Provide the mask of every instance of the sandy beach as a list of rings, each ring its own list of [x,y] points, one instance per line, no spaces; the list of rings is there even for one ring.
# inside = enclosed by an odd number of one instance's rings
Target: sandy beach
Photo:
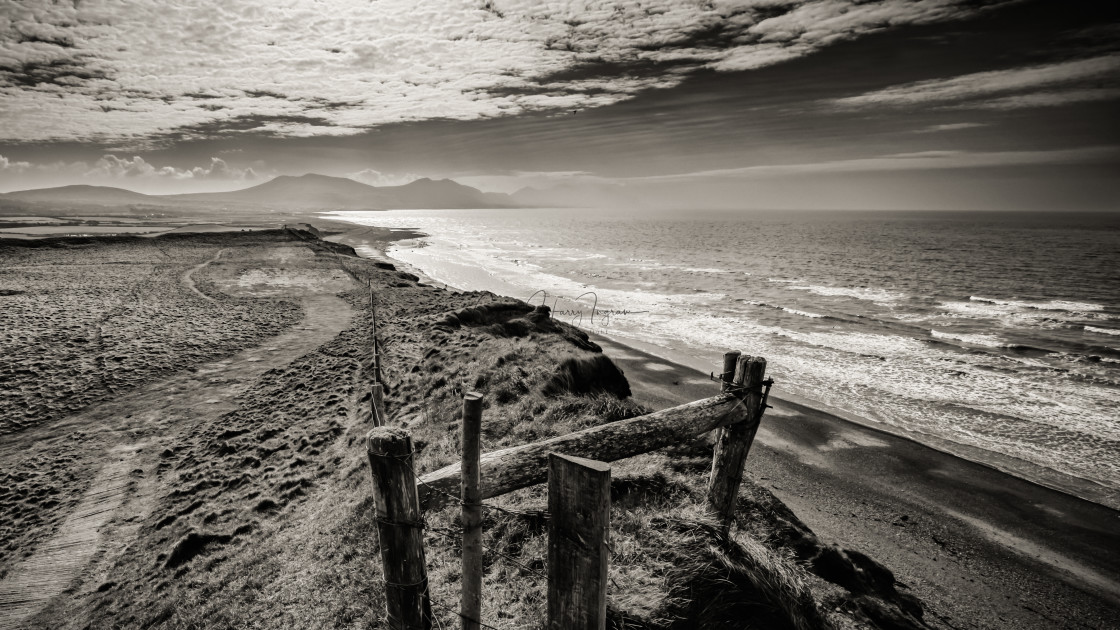
[[[747,476],[782,500],[815,532],[874,556],[892,569],[945,623],[955,627],[1117,627],[1120,617],[1120,513],[886,433],[855,424],[825,412],[782,400],[778,382],[747,464]],[[625,371],[637,399],[657,409],[711,396],[716,387],[708,375],[598,336],[594,338]]]
[[[882,560],[948,627],[983,628],[1120,627],[1120,512],[1011,475],[805,405],[781,399],[781,383],[777,383],[746,468],[748,477],[777,496],[817,533]],[[718,390],[710,375],[599,335],[591,336],[625,372],[637,401],[659,410],[711,396]],[[347,231],[327,238],[352,245],[363,255],[389,262],[387,244],[418,234],[341,225]]]

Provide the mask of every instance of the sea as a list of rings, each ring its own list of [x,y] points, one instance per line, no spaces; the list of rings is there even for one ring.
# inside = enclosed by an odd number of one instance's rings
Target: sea
[[[719,371],[721,354],[729,349],[766,357],[775,396],[807,404],[1120,510],[1120,213],[622,210],[588,209],[490,209],[486,210],[411,210],[329,213],[330,217],[358,224],[419,231],[426,236],[393,243],[387,254],[450,288],[488,291],[550,306],[556,318],[704,372]]]

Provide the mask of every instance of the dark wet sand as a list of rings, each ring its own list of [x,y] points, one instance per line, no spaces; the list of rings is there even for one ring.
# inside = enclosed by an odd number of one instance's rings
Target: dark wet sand
[[[747,476],[773,492],[820,536],[865,553],[889,567],[929,608],[926,617],[957,628],[1042,628],[1065,627],[1120,628],[1120,512],[1025,481],[994,469],[798,404],[780,400],[781,386],[778,382],[747,464]],[[658,409],[714,395],[719,387],[705,374],[598,336],[592,336],[625,372],[637,400]]]

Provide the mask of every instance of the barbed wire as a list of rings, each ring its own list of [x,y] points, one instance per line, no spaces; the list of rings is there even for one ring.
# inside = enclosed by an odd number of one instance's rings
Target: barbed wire
[[[458,616],[486,628],[493,630],[502,630],[497,627],[466,615],[438,602],[432,594],[429,581],[426,577],[420,581],[410,584],[398,584],[382,579],[387,588],[396,588],[401,589],[414,588],[423,584],[423,596],[427,597],[430,606]],[[483,544],[483,548],[516,564],[540,578],[547,579],[547,574],[526,565],[510,555],[496,550]],[[433,527],[429,525],[425,528],[431,532],[451,539],[455,538],[454,534],[446,528]],[[433,614],[432,619],[438,627],[442,627],[441,621]],[[386,612],[385,619],[393,627],[391,615]],[[402,623],[399,627],[404,627]]]
[[[531,567],[512,555],[496,549],[483,543],[481,546],[484,550],[501,557],[517,565],[523,569],[539,578],[547,579],[547,574],[541,570]],[[462,532],[456,533],[452,530],[448,528],[436,527],[429,525],[427,530],[451,540],[456,541],[461,545],[461,540]]]
[[[437,603],[431,596],[429,591],[429,600],[432,605],[453,614],[457,615],[461,618],[472,622],[478,624],[483,627],[493,630],[502,630],[499,628],[463,614],[462,612],[449,608]],[[433,614],[433,620],[436,620],[438,625],[438,619]]]
[[[551,521],[551,515],[547,510],[529,511],[512,509],[479,501],[475,503],[466,502],[460,497],[427,482],[412,466],[413,452],[406,455],[384,455],[384,457],[398,461],[416,480],[430,492],[443,497],[453,504],[463,507],[475,507],[522,518],[530,518]],[[726,388],[723,394],[733,396],[738,399],[733,410],[741,409],[749,414],[751,410],[746,409],[746,394],[759,394],[761,399],[758,408],[758,420],[761,421],[761,413],[769,406],[765,403],[774,380],[768,379],[751,387],[729,383],[723,380],[733,372],[725,372],[718,375],[711,373],[709,378],[722,382]],[[393,522],[375,515],[375,521],[388,525],[418,527],[461,546],[464,532],[431,524],[421,515],[420,520],[415,522]],[[400,588],[415,587],[423,583],[423,595],[427,598],[429,607],[434,607],[490,630],[500,630],[499,628],[468,616],[436,601],[432,596],[429,582],[426,578],[421,582],[411,585],[393,585],[385,581],[387,587],[396,586]],[[507,561],[539,579],[549,579],[546,573],[527,564],[519,558],[480,541],[480,545],[484,551]],[[373,341],[373,351],[380,364],[384,348],[375,334]],[[609,556],[614,557],[616,553],[609,539],[605,545]],[[442,623],[437,616],[432,615],[432,619],[441,630]],[[613,576],[609,576],[610,581],[616,588],[620,588]],[[542,303],[548,298],[546,292]],[[373,286],[367,285],[371,293]]]
[[[476,505],[483,508],[493,509],[515,515],[524,515],[548,519],[548,512],[520,512],[482,503],[476,504],[469,504],[423,481],[414,469],[409,461],[414,455],[384,455],[383,457],[396,461],[421,483],[436,492],[452,498],[461,505]],[[446,527],[435,526],[422,516],[418,521],[397,521],[375,514],[375,522],[391,526],[414,527],[445,538],[462,546],[462,532],[458,532]],[[423,585],[423,594],[428,598],[429,604],[490,629],[499,630],[499,628],[457,612],[452,608],[441,605],[432,597],[429,580],[425,578],[412,584],[397,584],[383,579],[387,588],[407,589]],[[485,543],[480,543],[483,550],[510,562],[538,578],[547,580],[546,573],[527,564],[520,559]],[[432,619],[436,622],[437,626],[442,627],[438,618],[433,615]],[[386,620],[392,622],[390,616],[386,612]]]

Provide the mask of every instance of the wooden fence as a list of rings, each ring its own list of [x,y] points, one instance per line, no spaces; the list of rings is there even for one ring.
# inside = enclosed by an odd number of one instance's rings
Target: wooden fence
[[[548,626],[555,630],[604,630],[606,619],[610,524],[610,467],[606,463],[689,441],[712,430],[718,430],[707,494],[708,508],[727,533],[733,520],[745,462],[763,414],[772,381],[765,379],[766,359],[733,352],[724,354],[720,395],[639,417],[604,424],[566,435],[485,454],[480,453],[483,395],[471,391],[463,397],[462,461],[420,477],[414,472],[412,438],[403,428],[390,426],[381,393],[379,348],[374,340],[376,379],[370,397],[372,429],[365,440],[373,480],[375,513],[385,577],[389,627],[402,630],[430,630],[433,622],[424,555],[422,511],[457,500],[462,508],[462,591],[459,614],[462,630],[493,628],[481,620],[482,584],[482,500],[548,481],[549,533],[547,570],[548,584]]]

